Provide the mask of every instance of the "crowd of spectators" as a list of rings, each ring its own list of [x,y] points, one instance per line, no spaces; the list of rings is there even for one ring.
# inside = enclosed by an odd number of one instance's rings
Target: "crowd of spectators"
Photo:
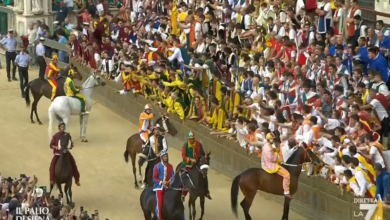
[[[98,4],[91,1],[85,2],[78,14],[78,24],[69,24],[69,14],[57,15],[57,27],[52,38],[64,43],[72,52],[58,51],[60,61],[67,62],[69,55],[82,64],[123,85],[120,94],[137,93],[167,109],[168,113],[177,114],[182,121],[191,120],[212,129],[211,134],[238,142],[239,146],[247,149],[249,154],[256,153],[261,154],[261,146],[268,142],[265,137],[268,133],[278,130],[285,143],[282,148],[283,160],[287,160],[295,148],[287,144],[289,139],[295,139],[297,143],[305,142],[323,160],[323,165],[318,169],[308,165],[306,170],[310,175],[314,173],[348,189],[357,196],[368,196],[369,192],[380,194],[382,199],[386,198],[390,185],[384,153],[389,147],[389,114],[388,63],[390,44],[389,31],[382,20],[378,20],[374,26],[368,26],[363,19],[357,0],[323,0],[311,6],[312,2],[299,0],[293,7],[280,0],[224,1],[208,0],[176,1],[129,0],[118,4],[119,13],[111,14],[107,1],[103,0]],[[30,44],[41,37],[47,37],[42,23],[35,28],[36,33],[29,36]],[[68,7],[62,0],[59,5]]]
[[[5,178],[0,175],[0,183],[1,187],[0,196],[0,219],[8,220],[27,219],[39,219],[62,220],[99,220],[100,218],[97,210],[90,214],[82,207],[76,207],[73,205],[63,205],[61,196],[56,197],[54,196],[50,196],[46,186],[42,186],[38,187],[38,178],[34,176],[31,178],[21,173],[19,178],[13,178],[11,177]]]

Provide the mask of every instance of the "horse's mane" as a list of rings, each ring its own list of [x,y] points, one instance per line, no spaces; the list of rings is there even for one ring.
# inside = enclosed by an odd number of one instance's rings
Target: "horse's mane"
[[[298,151],[303,149],[299,149],[302,147],[298,147],[289,158],[286,162],[286,163],[291,164],[291,163],[295,158],[297,154]]]
[[[67,133],[63,133],[65,134],[61,135],[60,139],[61,149],[66,149],[69,144],[69,142],[71,139],[70,135]]]

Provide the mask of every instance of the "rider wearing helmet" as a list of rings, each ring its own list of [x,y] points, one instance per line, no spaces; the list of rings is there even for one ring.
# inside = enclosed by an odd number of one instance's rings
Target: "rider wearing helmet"
[[[58,86],[57,81],[58,75],[60,71],[61,70],[57,67],[58,57],[57,55],[53,55],[52,58],[52,62],[50,62],[46,69],[45,76],[49,83],[52,87],[52,94],[51,99],[52,101],[55,97]]]
[[[193,166],[202,155],[206,155],[206,154],[201,143],[195,139],[195,133],[191,130],[188,134],[188,140],[182,147],[182,156],[183,162],[182,166],[186,168],[188,170],[192,170]],[[212,199],[210,195],[208,183],[208,179],[206,177],[205,182],[206,197],[211,200]],[[185,193],[182,195],[184,196],[187,194]]]
[[[85,115],[90,113],[87,111],[86,103],[86,100],[84,95],[80,93],[80,90],[76,88],[74,82],[73,83],[73,78],[75,77],[74,73],[73,75],[68,75],[66,78],[64,89],[65,89],[66,96],[75,98],[79,100],[81,105],[81,114]]]
[[[284,195],[289,198],[291,198],[290,191],[289,192],[290,178],[290,173],[284,168],[279,164],[283,161],[280,155],[280,147],[281,143],[279,135],[279,133],[275,132],[271,132],[266,135],[266,137],[267,143],[263,145],[262,151],[261,162],[261,166],[267,173],[272,174],[276,174],[280,175],[283,179],[283,183]]]
[[[162,220],[162,209],[164,194],[166,189],[170,187],[171,183],[174,182],[174,169],[172,165],[168,162],[168,155],[167,151],[162,150],[164,151],[161,151],[161,162],[155,165],[155,166],[153,170],[153,189],[156,193],[157,203],[156,212],[157,218],[158,220]]]
[[[54,184],[55,172],[55,167],[57,162],[60,157],[61,153],[59,149],[60,147],[58,144],[60,139],[64,134],[68,134],[70,137],[70,134],[65,132],[65,126],[66,126],[64,122],[60,122],[58,126],[59,132],[58,131],[55,135],[54,134],[50,143],[50,148],[53,149],[54,156],[50,165],[50,184]],[[76,185],[80,186],[80,175],[75,161],[73,156],[68,152],[70,157],[70,161],[72,166],[73,175],[75,179]]]
[[[139,122],[140,120],[139,126],[139,130],[140,136],[143,142],[143,147],[148,142],[149,134],[150,134],[153,127],[153,123],[154,115],[152,112],[152,108],[151,104],[146,104],[145,106],[145,110],[140,114]]]

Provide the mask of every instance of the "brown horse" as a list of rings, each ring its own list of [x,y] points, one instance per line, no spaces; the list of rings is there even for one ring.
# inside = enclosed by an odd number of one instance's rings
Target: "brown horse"
[[[30,96],[29,91],[31,90],[34,100],[32,104],[30,116],[31,123],[35,123],[34,119],[33,118],[33,113],[35,113],[36,118],[39,124],[42,125],[42,123],[39,118],[37,112],[37,107],[38,103],[42,96],[43,96],[49,99],[51,98],[52,91],[52,87],[47,80],[39,78],[38,78],[29,82],[26,88],[25,93],[25,98],[26,104],[29,108],[31,102],[30,100]],[[56,96],[65,96],[64,88],[64,84],[67,76],[70,69],[70,67],[69,67],[64,70],[61,70],[60,74],[60,78],[57,79],[58,88],[57,89]],[[81,81],[82,80],[82,76],[74,67],[76,78]]]
[[[124,157],[127,164],[129,160],[129,156],[130,156],[132,165],[133,172],[135,180],[134,185],[135,183],[135,188],[139,188],[136,172],[136,168],[135,164],[136,156],[140,153],[141,153],[143,142],[138,132],[128,138],[126,146],[126,150],[124,153]],[[170,134],[170,135],[174,136],[178,133],[174,126],[172,124],[167,116],[163,116],[157,120],[155,124],[157,124],[163,128],[164,128],[165,132]],[[140,183],[142,183],[142,174],[141,170],[142,164],[140,165],[139,163],[139,173]]]
[[[54,181],[60,192],[61,198],[63,198],[62,184],[65,184],[65,188],[64,188],[67,204],[70,205],[72,204],[72,183],[73,173],[72,166],[70,158],[68,151],[73,148],[73,144],[71,138],[71,136],[67,133],[66,133],[60,137],[59,145],[61,148],[61,154],[55,166],[55,177]],[[53,189],[54,184],[51,184],[50,189],[50,196]]]
[[[231,209],[237,218],[237,204],[239,187],[244,195],[244,198],[240,204],[243,209],[246,220],[251,220],[252,218],[249,214],[249,210],[252,204],[254,198],[258,190],[276,195],[284,196],[284,191],[282,185],[282,177],[276,174],[269,174],[261,168],[249,168],[234,178],[231,188]],[[298,180],[304,163],[309,162],[319,163],[320,161],[318,157],[311,151],[305,143],[302,143],[301,146],[294,148],[294,152],[288,160],[282,165],[290,174],[290,191],[291,195],[295,194],[298,188]],[[282,220],[288,220],[289,211],[289,207],[291,199],[285,196]],[[297,146],[295,140],[289,140],[289,146],[292,147]],[[277,143],[277,139],[275,139],[275,143]]]

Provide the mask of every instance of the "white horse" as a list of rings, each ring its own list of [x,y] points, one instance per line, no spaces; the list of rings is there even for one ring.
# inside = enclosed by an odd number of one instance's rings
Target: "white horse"
[[[59,96],[54,99],[51,104],[48,110],[49,118],[49,127],[48,131],[50,140],[52,137],[52,133],[53,121],[55,118],[59,121],[63,121],[66,125],[65,127],[67,130],[70,115],[80,115],[80,136],[81,142],[88,142],[86,138],[86,131],[88,120],[88,114],[81,114],[81,103],[78,99],[71,97],[63,96]],[[83,84],[80,93],[84,95],[86,100],[86,105],[87,111],[90,111],[92,107],[92,94],[93,88],[100,85],[104,86],[105,82],[100,76],[93,73]]]

